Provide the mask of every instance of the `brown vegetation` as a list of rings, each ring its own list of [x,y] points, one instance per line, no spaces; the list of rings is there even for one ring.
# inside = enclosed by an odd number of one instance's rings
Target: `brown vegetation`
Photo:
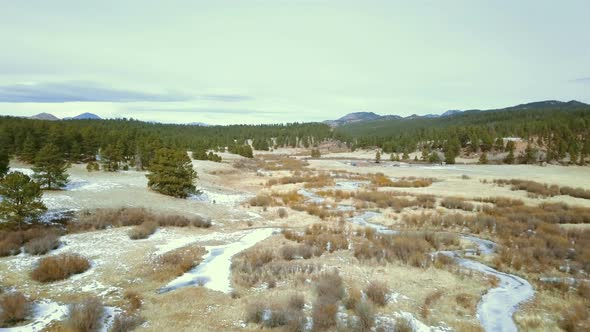
[[[66,322],[67,327],[74,331],[83,332],[98,331],[102,326],[102,318],[105,312],[102,302],[97,298],[93,297],[85,300],[79,303],[71,304],[69,307],[68,316]]]
[[[474,211],[474,206],[472,203],[465,201],[465,199],[461,197],[445,197],[441,202],[441,206],[442,206],[449,209],[457,209],[464,210],[470,212]]]
[[[31,306],[29,301],[22,293],[18,292],[11,292],[0,296],[0,327],[7,327],[13,325],[26,319],[30,312]]]
[[[139,225],[134,227],[128,232],[129,238],[133,240],[144,239],[148,238],[151,235],[157,230],[158,226],[155,222],[150,220],[151,221],[146,221]]]
[[[387,296],[389,292],[389,289],[386,284],[376,281],[372,281],[367,287],[365,291],[367,298],[377,305],[380,306],[385,306],[387,303]]]
[[[493,182],[501,186],[510,185],[512,190],[524,190],[528,192],[530,197],[551,197],[559,195],[567,195],[578,198],[586,199],[590,199],[590,191],[579,187],[575,188],[566,186],[562,187],[553,184],[553,185],[527,180],[512,179],[508,180],[504,179],[495,179]]]
[[[72,275],[84,272],[90,268],[90,262],[86,258],[76,254],[69,254],[69,253],[46,257],[40,259],[35,269],[31,271],[31,278],[40,282],[48,282],[66,279]]]
[[[155,271],[150,271],[150,276],[156,280],[160,280],[161,281],[170,279],[170,277],[179,276],[195,267],[202,261],[202,257],[206,252],[205,248],[195,245],[191,245],[179,248],[163,254],[156,258],[156,266]]]
[[[394,181],[387,176],[381,173],[377,173],[371,177],[371,183],[376,186],[381,187],[400,187],[405,188],[426,187],[430,186],[434,181],[436,179],[430,178],[404,177]]]
[[[28,242],[24,245],[24,251],[32,255],[42,255],[47,253],[50,251],[58,248],[60,244],[60,239],[58,234],[52,233],[47,233],[45,236],[33,239]]]
[[[122,332],[133,331],[142,324],[143,324],[144,320],[141,316],[137,315],[132,315],[121,313],[123,314],[118,314],[114,317],[112,325],[109,330],[109,332]]]

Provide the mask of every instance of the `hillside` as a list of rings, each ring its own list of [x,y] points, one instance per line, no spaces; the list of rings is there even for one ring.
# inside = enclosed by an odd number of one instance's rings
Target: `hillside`
[[[49,113],[40,113],[30,117],[31,119],[42,120],[54,121],[59,120],[59,118]]]

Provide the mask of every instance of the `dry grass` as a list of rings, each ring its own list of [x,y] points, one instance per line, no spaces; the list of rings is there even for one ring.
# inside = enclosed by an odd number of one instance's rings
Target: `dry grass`
[[[129,290],[124,293],[124,299],[128,301],[128,306],[129,311],[136,311],[140,309],[142,305],[142,300],[141,296],[138,292],[132,291]]]
[[[266,300],[265,301],[257,300],[246,304],[245,315],[245,320],[250,323],[255,323],[267,328],[272,328],[283,327],[283,331],[304,331],[305,317],[302,311],[304,304],[304,298],[297,294],[292,295],[284,297],[277,300],[270,301]]]
[[[84,332],[97,331],[102,328],[102,324],[101,320],[105,311],[102,302],[97,298],[93,297],[85,300],[79,303],[71,304],[69,307],[67,320],[65,325],[73,331]]]
[[[158,214],[142,208],[121,208],[119,209],[98,209],[94,211],[85,211],[79,216],[79,220],[68,224],[68,231],[73,232],[92,230],[99,230],[111,227],[138,226],[143,224],[148,225],[154,224],[163,227],[188,227],[190,226],[203,228],[207,228],[211,226],[211,220],[200,216],[193,216],[189,217],[178,215],[168,215]]]
[[[205,248],[195,245],[191,245],[176,249],[161,255],[156,258],[156,265],[153,270],[149,273],[150,277],[156,280],[161,281],[169,280],[172,277],[180,276],[181,275],[195,267],[202,261],[202,257],[206,252]]]
[[[355,194],[354,197],[358,201],[374,203],[377,208],[392,208],[397,212],[401,212],[402,209],[410,207],[434,208],[436,200],[432,195],[419,195],[411,199],[404,197],[400,197],[400,195],[407,195],[403,193],[388,192],[372,191],[360,191]]]
[[[579,187],[575,188],[566,186],[562,187],[553,184],[553,185],[527,180],[512,179],[508,180],[502,179],[495,179],[493,182],[501,186],[510,185],[512,190],[524,190],[528,192],[530,197],[551,197],[559,195],[567,195],[573,197],[585,199],[590,199],[590,191]]]
[[[130,239],[135,240],[148,238],[151,235],[157,230],[158,226],[156,222],[149,220],[151,221],[145,221],[141,224],[132,228],[128,233]]]
[[[465,201],[465,199],[461,197],[445,197],[441,202],[441,206],[442,206],[449,209],[458,209],[466,211],[471,212],[474,210],[474,206],[472,203]]]
[[[72,275],[84,272],[90,268],[90,264],[89,260],[82,256],[75,254],[65,254],[51,256],[40,259],[35,269],[31,271],[30,275],[32,279],[41,282],[49,282],[66,279]]]
[[[427,187],[431,185],[436,180],[432,178],[403,177],[398,180],[393,181],[387,176],[381,173],[376,173],[378,174],[373,175],[371,179],[372,184],[378,187],[397,187],[408,188]]]
[[[144,320],[140,315],[117,314],[114,319],[111,328],[110,326],[109,332],[125,332],[134,330],[142,324],[143,324]]]
[[[257,195],[249,200],[249,204],[252,206],[265,207],[271,206],[273,204],[273,200],[271,196],[267,194],[257,194]]]
[[[42,255],[47,253],[52,250],[57,249],[61,244],[59,235],[53,233],[49,233],[45,235],[45,236],[33,239],[28,242],[24,245],[24,249],[26,253],[33,255]]]
[[[288,213],[286,209],[284,208],[279,208],[277,212],[278,212],[278,216],[281,218],[285,218],[288,217]]]
[[[442,291],[438,290],[432,292],[427,295],[422,306],[420,313],[421,316],[426,319],[429,316],[430,312],[429,308],[437,301],[441,298],[443,294]]]
[[[586,331],[589,326],[590,328],[590,322],[588,322],[589,314],[588,309],[585,304],[578,303],[576,304],[571,304],[568,308],[564,309],[562,313],[562,317],[558,323],[559,327],[565,331],[569,332]]]
[[[13,325],[26,319],[29,314],[31,310],[31,306],[29,301],[22,293],[18,292],[11,292],[0,296],[0,327],[7,327]]]
[[[365,294],[366,294],[368,299],[370,300],[375,304],[382,307],[387,304],[387,296],[390,290],[387,285],[381,282],[375,281],[371,281],[365,290]]]

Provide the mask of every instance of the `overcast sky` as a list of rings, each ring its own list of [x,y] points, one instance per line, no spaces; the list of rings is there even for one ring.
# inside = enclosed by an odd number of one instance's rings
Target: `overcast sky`
[[[25,116],[47,111],[60,117],[92,112],[104,117],[130,117],[151,121],[174,122],[204,122],[214,124],[314,121],[337,118],[347,113],[361,111],[400,115],[441,113],[449,109],[495,108],[548,99],[590,101],[590,4],[589,0],[571,1],[508,0],[504,1],[453,0],[413,1],[285,1],[281,0],[243,1],[56,0],[20,1],[0,0],[0,114]]]

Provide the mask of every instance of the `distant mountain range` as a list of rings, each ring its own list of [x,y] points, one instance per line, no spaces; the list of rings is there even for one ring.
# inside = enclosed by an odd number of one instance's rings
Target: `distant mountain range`
[[[83,113],[73,117],[67,117],[62,119],[65,120],[100,120],[103,119],[99,116],[95,114],[91,113]],[[55,121],[59,120],[61,119],[57,117],[52,114],[48,113],[41,113],[37,114],[28,118],[40,120]]]
[[[357,123],[364,122],[401,119],[412,119],[425,118],[423,119],[450,117],[467,112],[494,111],[508,111],[512,110],[516,111],[521,110],[558,108],[573,108],[585,106],[590,106],[590,105],[574,100],[567,102],[552,100],[547,101],[533,102],[499,109],[485,110],[476,109],[466,110],[449,110],[439,115],[437,114],[433,114],[419,115],[415,114],[405,117],[397,115],[381,115],[371,112],[357,112],[348,114],[336,120],[327,120],[322,122],[334,127],[337,127]]]

